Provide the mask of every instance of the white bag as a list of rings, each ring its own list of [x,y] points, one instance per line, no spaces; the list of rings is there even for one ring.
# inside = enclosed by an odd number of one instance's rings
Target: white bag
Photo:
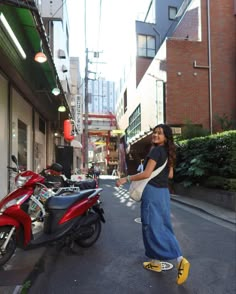
[[[138,202],[141,201],[143,191],[146,185],[149,181],[160,173],[165,167],[167,163],[167,159],[164,164],[160,167],[156,169],[156,170],[152,172],[151,176],[147,179],[136,181],[132,181],[129,188],[129,192],[130,198]]]

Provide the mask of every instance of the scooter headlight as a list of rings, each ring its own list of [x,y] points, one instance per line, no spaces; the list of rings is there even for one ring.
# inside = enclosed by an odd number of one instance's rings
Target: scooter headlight
[[[19,188],[23,186],[24,186],[24,184],[33,176],[24,176],[24,177],[20,175],[16,177],[16,179],[15,183],[17,188]]]
[[[12,206],[21,204],[24,200],[26,196],[27,197],[29,196],[26,194],[22,196],[21,196],[6,203],[1,207],[0,212],[1,213],[2,213],[8,208]]]

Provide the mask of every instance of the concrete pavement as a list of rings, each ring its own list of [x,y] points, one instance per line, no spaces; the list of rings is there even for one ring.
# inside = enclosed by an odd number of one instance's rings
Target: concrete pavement
[[[32,273],[34,273],[37,271],[38,265],[46,250],[46,247],[40,248],[26,251],[18,249],[12,259],[2,268],[0,268],[0,294],[20,294],[27,293],[28,282],[30,283]],[[227,222],[236,225],[236,213],[232,211],[195,199],[181,196],[177,195],[171,195],[172,201],[180,203],[188,207],[193,208]],[[114,177],[106,177],[104,176],[100,178],[109,178],[113,180],[116,178]],[[25,292],[22,290],[26,290]]]
[[[236,224],[236,212],[217,206],[203,201],[192,198],[182,196],[173,194],[172,193],[171,198],[172,200],[186,205],[190,207],[195,208],[201,211],[220,219],[233,224]]]

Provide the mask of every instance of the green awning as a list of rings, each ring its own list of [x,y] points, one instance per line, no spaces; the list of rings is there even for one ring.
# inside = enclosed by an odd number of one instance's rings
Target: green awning
[[[0,13],[2,13],[6,19],[26,54],[26,59],[22,58],[5,29],[0,22],[0,64],[1,70],[11,77],[12,81],[27,97],[34,106],[38,108],[47,119],[53,120],[57,118],[57,108],[62,100],[68,109],[67,101],[60,83],[47,38],[42,20],[36,6],[27,6],[26,3],[30,2],[34,4],[34,1],[17,1],[3,0],[0,5]],[[41,64],[34,61],[35,54],[39,51],[41,44],[47,57],[47,61]],[[60,96],[55,96],[50,92],[57,84],[61,91]]]

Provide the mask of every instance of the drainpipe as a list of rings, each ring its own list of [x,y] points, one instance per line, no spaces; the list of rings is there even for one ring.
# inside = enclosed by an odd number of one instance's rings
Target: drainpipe
[[[160,32],[158,31],[157,30],[154,26],[152,27],[154,31],[159,37],[159,43],[157,48],[159,49],[160,45],[162,41]]]
[[[207,66],[201,65],[197,65],[196,59],[193,63],[193,67],[196,68],[208,69],[208,80],[209,86],[208,85],[209,104],[209,125],[211,135],[213,132],[213,120],[212,101],[212,69],[211,50],[211,37],[210,18],[210,0],[207,0],[207,29],[208,55],[208,64]]]
[[[156,88],[156,102],[155,100],[156,104],[156,124],[154,125],[158,125],[158,83],[157,85],[158,80],[155,80]]]
[[[207,0],[207,21],[208,39],[208,56],[209,72],[208,76],[209,84],[209,107],[210,129],[211,135],[213,132],[213,122],[212,124],[213,119],[212,102],[212,73],[211,48],[211,36],[210,19],[210,0]]]
[[[8,100],[7,105],[7,110],[8,128],[9,128],[8,135],[8,166],[10,166],[12,162],[11,161],[11,156],[13,151],[12,144],[13,132],[16,132],[16,129],[13,128],[17,127],[13,125],[12,114],[12,86],[10,82],[8,80],[7,91]],[[10,169],[7,169],[8,175],[8,194],[11,190],[11,173]]]
[[[165,84],[164,80],[158,79],[155,80],[156,84],[156,124],[164,123],[165,121]],[[163,106],[162,111],[162,117],[160,117],[158,116],[159,112],[159,103],[158,99],[159,101],[158,92],[159,94],[158,89],[160,87],[161,87],[162,93]],[[157,82],[161,82],[161,86],[157,84],[159,83]]]

